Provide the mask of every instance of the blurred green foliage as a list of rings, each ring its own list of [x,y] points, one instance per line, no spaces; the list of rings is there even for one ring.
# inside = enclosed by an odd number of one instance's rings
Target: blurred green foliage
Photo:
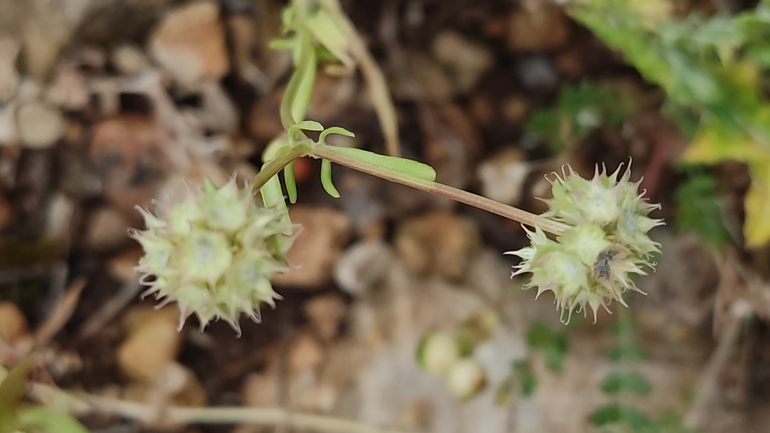
[[[553,329],[541,323],[534,323],[530,328],[527,334],[527,343],[531,348],[541,350],[544,354],[546,365],[552,372],[560,372],[568,347],[567,333],[554,331]]]
[[[613,432],[634,433],[695,433],[683,427],[681,418],[678,414],[669,412],[653,417],[625,403],[624,395],[647,396],[652,390],[652,386],[644,376],[632,370],[634,364],[644,359],[644,351],[638,344],[639,332],[635,322],[629,318],[620,317],[610,330],[614,340],[614,344],[608,355],[617,365],[617,370],[607,375],[600,385],[600,389],[606,394],[614,397],[613,402],[598,408],[589,415],[589,420],[593,425],[604,429],[611,428]]]
[[[568,338],[566,332],[559,332],[542,323],[536,322],[531,325],[526,336],[526,341],[531,350],[527,358],[513,361],[511,365],[511,373],[497,390],[495,399],[497,404],[504,405],[509,401],[512,395],[518,395],[525,398],[530,397],[534,394],[537,388],[537,379],[532,370],[532,355],[538,351],[542,352],[547,368],[556,374],[561,371],[568,347]]]
[[[64,413],[41,406],[25,404],[23,400],[27,388],[30,363],[28,359],[24,359],[8,372],[0,365],[0,433],[88,433],[87,429],[75,419]]]
[[[586,138],[590,133],[599,128],[620,126],[626,117],[633,113],[638,105],[634,94],[629,91],[622,92],[609,85],[600,84],[585,81],[578,84],[564,87],[553,107],[545,108],[537,110],[531,114],[525,125],[525,129],[542,140],[548,143],[554,153],[560,153]]]
[[[756,7],[733,16],[699,16],[675,17],[668,0],[579,0],[571,3],[568,11],[572,17],[589,29],[610,47],[621,52],[628,63],[635,67],[645,79],[660,86],[667,94],[665,113],[671,114],[693,141],[684,156],[686,161],[711,165],[723,160],[736,160],[747,164],[752,176],[752,185],[745,199],[746,220],[744,224],[744,236],[748,247],[758,247],[770,242],[770,130],[770,102],[763,94],[767,83],[764,74],[770,67],[770,0],[763,0]],[[711,227],[703,230],[714,235]]]
[[[685,166],[682,170],[686,178],[678,185],[675,195],[677,206],[676,226],[679,231],[696,233],[710,245],[714,247],[719,247],[730,241],[730,236],[725,226],[723,218],[723,206],[718,190],[718,180],[706,170],[696,166]]]

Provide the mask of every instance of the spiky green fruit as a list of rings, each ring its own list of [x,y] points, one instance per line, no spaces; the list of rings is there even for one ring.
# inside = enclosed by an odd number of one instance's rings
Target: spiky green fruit
[[[553,292],[557,307],[568,322],[573,311],[584,312],[592,310],[595,319],[600,306],[608,311],[607,303],[615,300],[625,306],[622,294],[629,290],[639,291],[631,279],[634,274],[646,275],[645,269],[651,269],[656,265],[651,260],[651,255],[659,251],[658,245],[649,238],[648,232],[663,221],[650,218],[648,214],[660,205],[648,204],[638,190],[639,183],[630,183],[630,168],[619,178],[620,168],[611,175],[597,169],[593,179],[587,180],[580,177],[567,165],[562,175],[552,181],[553,199],[546,201],[551,207],[544,217],[568,224],[571,227],[553,240],[537,227],[532,231],[527,230],[532,245],[517,251],[506,252],[522,259],[513,272],[511,277],[530,272],[531,278],[524,288],[537,287],[537,297],[547,291]]]
[[[182,202],[158,205],[157,216],[140,208],[145,220],[146,231],[131,230],[129,235],[142,245],[145,253],[136,269],[142,274],[140,281],[149,288],[143,295],[155,294],[163,303],[176,302],[180,310],[180,330],[188,317],[194,314],[198,317],[202,329],[211,321],[221,319],[226,321],[240,334],[239,318],[243,313],[259,323],[261,302],[274,307],[279,295],[275,293],[270,282],[275,274],[286,270],[286,254],[292,243],[294,229],[285,210],[263,208],[256,205],[249,186],[238,188],[234,178],[220,189],[207,179],[202,189],[190,190]]]

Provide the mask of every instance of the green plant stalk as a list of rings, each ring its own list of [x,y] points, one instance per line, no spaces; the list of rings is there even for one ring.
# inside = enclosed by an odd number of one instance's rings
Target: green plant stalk
[[[265,184],[287,166],[297,159],[309,154],[310,146],[303,144],[299,144],[290,147],[288,151],[276,157],[262,167],[251,183],[252,190],[254,194],[257,194]]]
[[[570,226],[487,198],[439,183],[418,178],[353,158],[336,151],[333,146],[323,145],[296,144],[286,153],[269,162],[258,174],[251,185],[256,193],[268,180],[274,176],[295,159],[304,156],[308,156],[325,159],[337,164],[390,181],[451,199],[507,218],[532,227],[537,227],[547,232],[557,235],[563,234]]]

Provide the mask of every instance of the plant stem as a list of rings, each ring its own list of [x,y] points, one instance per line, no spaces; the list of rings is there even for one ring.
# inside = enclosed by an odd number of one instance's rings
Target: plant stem
[[[165,424],[245,424],[267,426],[288,426],[298,430],[308,430],[333,433],[404,433],[403,430],[380,428],[355,421],[321,415],[293,413],[278,407],[160,407],[142,403],[91,395],[73,395],[86,405],[86,408],[81,407],[81,412],[99,412],[117,415],[146,423],[161,422]]]
[[[328,160],[335,163],[387,180],[430,193],[449,198],[454,200],[504,217],[532,227],[536,227],[553,234],[560,235],[568,229],[568,225],[539,216],[515,207],[506,205],[487,198],[439,183],[419,178],[403,173],[385,168],[336,152],[333,146],[297,144],[265,165],[253,180],[252,185],[254,193],[258,192],[271,178],[296,159],[307,155]]]
[[[308,154],[310,147],[302,144],[289,147],[288,151],[274,158],[264,165],[257,175],[256,175],[251,184],[252,190],[254,194],[258,193],[265,184],[287,166],[295,160]]]
[[[371,163],[359,160],[337,152],[332,146],[319,145],[308,148],[308,155],[324,159],[378,177],[423,191],[449,198],[454,200],[504,217],[532,227],[536,227],[556,235],[560,235],[569,229],[568,225],[542,217],[520,209],[500,203],[490,199],[439,183],[411,176],[407,174],[383,168]]]

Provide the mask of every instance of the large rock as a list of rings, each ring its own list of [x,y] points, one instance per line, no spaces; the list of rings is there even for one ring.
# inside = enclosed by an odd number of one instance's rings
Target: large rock
[[[123,373],[134,381],[154,382],[176,358],[181,344],[181,334],[177,329],[179,313],[176,307],[168,307],[156,312],[151,308],[138,308],[130,311],[124,322],[129,335],[117,350],[118,365]]]
[[[330,281],[335,264],[350,236],[351,226],[349,219],[345,214],[326,208],[319,208],[299,205],[290,208],[290,215],[293,222],[302,226],[301,231],[288,254],[288,260],[291,271],[277,276],[274,280],[277,284],[306,289],[316,289]]]
[[[463,218],[444,212],[440,212],[407,220],[398,227],[395,242],[398,253],[403,263],[412,273],[422,276],[438,275],[450,279],[458,279],[464,275],[472,258],[479,248],[480,238],[478,228],[473,221],[467,218]]]
[[[181,85],[194,88],[198,82],[208,79],[220,79],[229,69],[229,63],[225,41],[224,27],[220,21],[218,3],[214,1],[199,1],[179,7],[165,17],[151,37],[149,48],[154,59]]]
[[[570,35],[569,20],[558,7],[544,2],[531,2],[516,10],[509,18],[507,38],[508,47],[513,51],[552,51],[563,47],[567,42]]]

